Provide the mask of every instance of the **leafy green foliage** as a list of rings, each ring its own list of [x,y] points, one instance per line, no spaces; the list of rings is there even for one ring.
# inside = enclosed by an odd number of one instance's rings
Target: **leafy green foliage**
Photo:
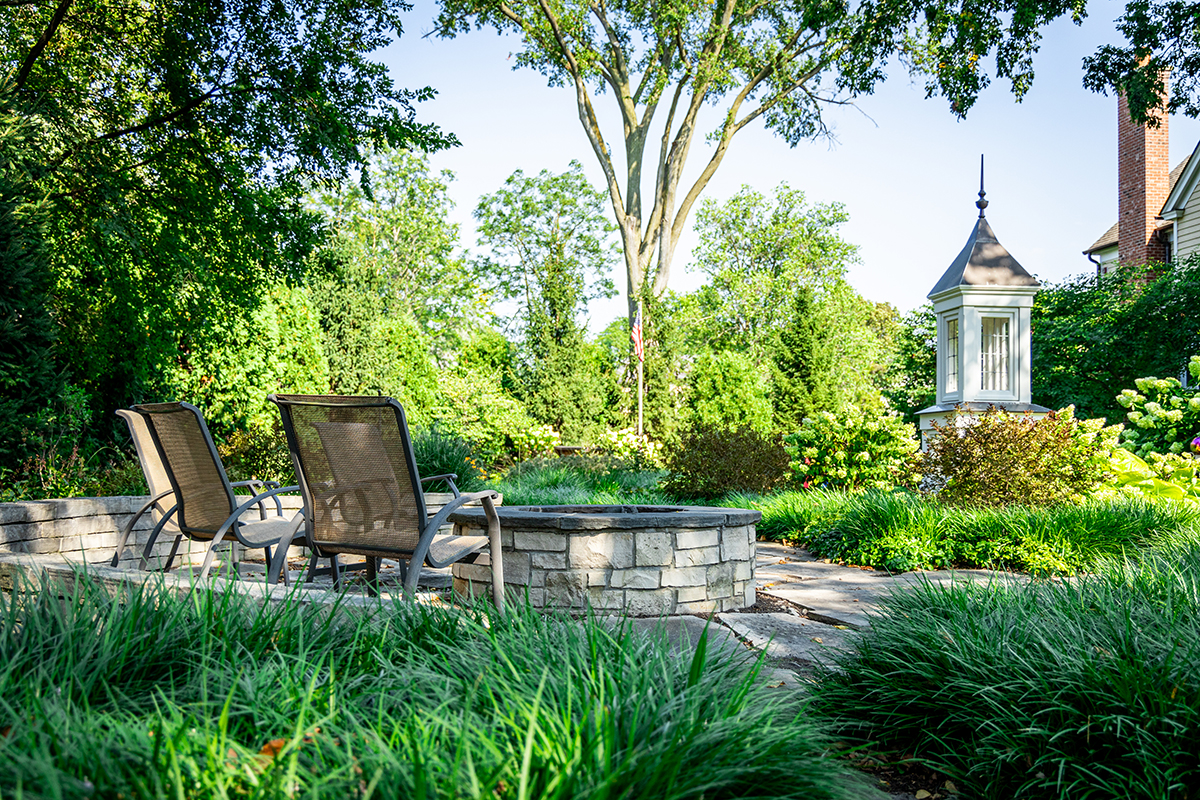
[[[754,794],[766,781],[782,799],[846,800],[874,796],[866,781],[838,763],[825,736],[803,713],[805,696],[768,689],[757,667],[739,654],[710,648],[702,658],[674,652],[664,628],[650,632],[626,622],[543,613],[516,601],[502,617],[483,607],[457,608],[386,602],[369,609],[290,602],[269,605],[233,591],[200,590],[183,599],[148,585],[114,595],[80,575],[63,603],[61,586],[28,586],[0,596],[0,690],[9,716],[0,757],[0,792],[9,795],[148,798],[251,795],[269,800],[306,796],[579,800],[615,795],[673,800]]]
[[[1105,417],[1112,422],[1124,419],[1126,411],[1114,398],[1145,375],[1180,375],[1187,362],[1187,354],[1200,352],[1200,326],[1196,321],[1195,310],[1200,304],[1200,256],[1165,265],[1123,267],[1102,277],[1082,276],[1042,290],[1036,295],[1032,315],[1032,400],[1055,409],[1074,403],[1081,417]]]
[[[1163,455],[1154,453],[1149,454],[1149,463],[1123,448],[1119,448],[1114,451],[1108,468],[1115,486],[1126,493],[1133,492],[1150,502],[1167,501],[1187,501],[1200,504],[1200,471],[1192,453]]]
[[[778,436],[744,426],[730,428],[723,424],[707,425],[694,423],[683,435],[678,445],[668,450],[666,458],[667,476],[663,483],[664,490],[678,497],[689,498],[716,498],[730,492],[765,492],[781,483],[786,477],[787,455]]]
[[[785,437],[792,482],[805,488],[842,489],[890,489],[897,486],[912,486],[916,480],[914,455],[919,447],[913,427],[895,415],[878,408],[868,407],[843,415],[822,412],[803,420],[799,430]]]
[[[357,183],[343,181],[331,192],[318,192],[314,198],[339,240],[341,258],[353,261],[353,273],[371,276],[376,302],[368,305],[383,305],[388,315],[414,318],[443,360],[457,344],[468,320],[482,311],[487,301],[471,262],[452,253],[458,243],[458,226],[447,219],[454,205],[447,195],[453,173],[431,174],[427,156],[419,152],[386,148],[374,151]],[[353,297],[355,302],[364,303],[367,298]]]
[[[706,275],[710,281],[695,293],[701,317],[691,335],[715,350],[739,350],[761,360],[773,349],[775,337],[797,317],[795,294],[808,291],[810,317],[815,293],[839,281],[857,257],[857,248],[841,239],[837,229],[849,219],[841,204],[807,205],[803,193],[780,183],[770,200],[746,185],[722,205],[708,198],[701,202],[694,227],[700,242],[694,251],[692,267]]]
[[[288,486],[297,484],[296,475],[281,420],[277,417],[268,423],[233,431],[218,444],[218,452],[231,482],[254,479],[265,481],[275,481]]]
[[[831,406],[834,389],[830,384],[831,348],[834,331],[819,320],[815,312],[814,291],[806,286],[796,290],[791,320],[779,333],[771,355],[771,395],[776,430],[792,431],[799,429],[804,419]]]
[[[611,296],[615,291],[607,275],[616,254],[610,240],[613,228],[604,215],[605,198],[590,186],[576,160],[567,172],[556,176],[545,170],[531,178],[518,169],[498,192],[482,197],[475,213],[479,243],[491,254],[479,260],[479,271],[491,278],[493,291],[500,297],[517,302],[521,344],[518,371],[521,398],[532,416],[558,430],[566,442],[583,442],[593,437],[603,416],[603,395],[579,318],[590,298]]]
[[[814,712],[833,722],[846,737],[913,757],[949,776],[964,795],[985,798],[1034,797],[1081,798],[1171,797],[1200,782],[1200,762],[1191,733],[1200,722],[1200,548],[1195,543],[1137,564],[1113,563],[1097,574],[1072,581],[998,582],[947,587],[925,584],[892,596],[850,653],[818,672]]]
[[[13,464],[30,455],[47,422],[40,412],[56,400],[64,384],[52,357],[55,333],[46,294],[49,279],[41,220],[37,208],[26,199],[37,158],[32,141],[34,130],[14,109],[12,93],[0,83],[0,463]]]
[[[1128,423],[1122,433],[1122,446],[1144,458],[1153,453],[1166,454],[1177,454],[1187,451],[1193,438],[1200,434],[1200,394],[1194,388],[1184,389],[1177,378],[1138,378],[1134,383],[1137,389],[1123,389],[1116,399],[1118,404],[1128,410],[1126,416]],[[1194,379],[1200,379],[1200,357],[1193,356],[1187,366]]]
[[[755,363],[748,356],[732,351],[722,351],[716,353],[702,352],[692,366],[684,402],[686,427],[711,429],[724,428],[729,429],[748,428],[763,432],[771,430],[771,407],[767,392],[767,385]]]
[[[1183,113],[1191,117],[1200,116],[1200,41],[1194,24],[1200,9],[1198,3],[1161,0],[1130,0],[1115,24],[1125,40],[1124,45],[1106,44],[1084,60],[1085,70],[1084,87],[1107,94],[1110,89],[1123,95],[1127,100],[1132,119],[1139,124],[1157,124],[1162,112]]]
[[[1094,490],[1106,479],[1111,454],[1121,429],[1116,426],[1104,427],[1104,420],[1075,420],[1073,407],[1069,406],[1040,420],[990,407],[987,412],[965,419],[955,419],[944,425],[935,422],[921,464],[927,485],[942,503],[962,505],[997,506],[1012,504],[1049,505],[1076,501]]]
[[[321,236],[315,217],[298,200],[310,183],[338,179],[364,160],[369,145],[410,143],[435,148],[454,141],[412,118],[413,103],[431,93],[395,88],[385,66],[368,58],[398,30],[399,0],[289,2],[181,3],[152,0],[115,11],[107,3],[79,0],[67,3],[27,3],[0,19],[0,59],[16,68],[7,84],[37,157],[22,196],[43,202],[51,301],[58,330],[57,366],[89,394],[95,437],[109,442],[119,429],[111,409],[142,400],[181,399],[217,403],[217,427],[242,425],[262,414],[263,400],[246,365],[271,353],[280,340],[258,340],[255,325],[280,309],[272,290],[299,276],[300,266]],[[296,385],[285,371],[267,379],[273,389]]]
[[[486,465],[509,462],[516,456],[514,437],[538,425],[519,402],[503,391],[499,376],[480,369],[457,369],[442,373],[440,377],[441,405],[436,409],[435,418],[446,433],[458,436],[470,443],[479,461]]]
[[[894,356],[887,368],[879,377],[882,393],[891,407],[901,414],[904,421],[917,426],[919,421],[915,413],[936,403],[936,386],[937,372],[936,353],[937,339],[936,316],[931,305],[927,304],[902,316],[894,332]]]

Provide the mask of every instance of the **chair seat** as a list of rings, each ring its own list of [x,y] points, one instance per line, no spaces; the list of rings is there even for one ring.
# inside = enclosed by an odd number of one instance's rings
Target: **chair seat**
[[[488,536],[460,536],[446,535],[444,536],[435,536],[429,547],[426,561],[435,568],[443,568],[463,558],[488,546]]]
[[[278,517],[241,523],[239,532],[249,547],[256,548],[272,547],[285,541],[290,544],[302,529],[302,512],[289,519]],[[233,534],[228,534],[224,537],[227,541],[234,539]],[[193,538],[204,539],[200,535]],[[211,534],[207,540],[211,542]]]

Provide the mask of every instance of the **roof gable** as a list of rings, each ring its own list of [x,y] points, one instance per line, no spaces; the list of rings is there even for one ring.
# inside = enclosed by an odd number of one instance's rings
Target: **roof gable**
[[[1172,173],[1171,186],[1167,200],[1161,212],[1161,216],[1165,219],[1174,219],[1186,208],[1197,185],[1200,180],[1200,158],[1195,157],[1200,148],[1200,142],[1198,142],[1196,148]]]
[[[965,246],[927,296],[931,297],[960,286],[1040,287],[1040,283],[1021,266],[998,241],[982,211]]]

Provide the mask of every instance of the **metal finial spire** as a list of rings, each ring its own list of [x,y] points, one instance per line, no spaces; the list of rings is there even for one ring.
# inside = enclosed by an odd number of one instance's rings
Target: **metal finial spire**
[[[985,198],[986,193],[984,190],[984,157],[981,153],[980,180],[979,200],[975,203],[979,210],[979,216],[982,220],[984,216],[984,210],[988,206],[988,202]]]

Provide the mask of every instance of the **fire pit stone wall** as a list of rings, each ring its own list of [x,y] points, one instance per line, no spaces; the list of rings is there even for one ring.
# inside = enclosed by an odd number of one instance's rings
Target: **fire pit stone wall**
[[[689,614],[740,609],[754,604],[755,526],[761,515],[754,510],[696,507],[604,506],[554,506],[546,507],[500,507],[505,582],[528,596],[534,607],[574,609],[620,610],[631,615]],[[461,595],[489,595],[490,567],[485,563],[453,565],[454,589]],[[483,511],[472,509],[452,514],[456,534],[487,535]]]

